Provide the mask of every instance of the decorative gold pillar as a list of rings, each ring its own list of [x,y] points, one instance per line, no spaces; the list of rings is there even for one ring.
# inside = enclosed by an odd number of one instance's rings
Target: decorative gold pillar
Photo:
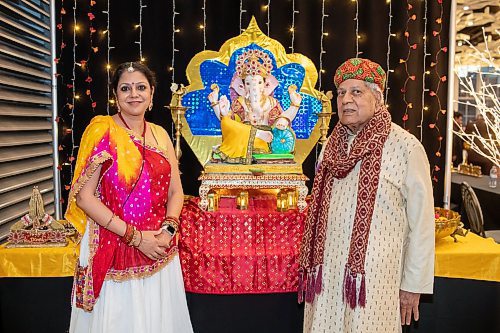
[[[327,137],[329,126],[329,122],[332,115],[333,114],[328,107],[330,101],[333,97],[333,93],[331,91],[327,91],[325,95],[324,94],[321,100],[322,104],[322,112],[317,114],[319,118],[320,124],[320,132],[321,136],[319,140],[321,144],[325,143],[327,139]]]

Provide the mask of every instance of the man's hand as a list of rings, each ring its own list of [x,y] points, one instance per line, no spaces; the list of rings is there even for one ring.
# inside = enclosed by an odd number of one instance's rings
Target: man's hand
[[[401,322],[402,325],[410,325],[411,321],[412,313],[416,322],[419,318],[419,312],[418,308],[420,295],[419,293],[414,293],[400,290],[400,300]]]

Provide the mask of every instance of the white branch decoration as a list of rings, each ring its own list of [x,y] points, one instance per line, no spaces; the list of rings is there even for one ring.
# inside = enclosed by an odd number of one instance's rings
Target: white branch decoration
[[[477,61],[478,68],[475,72],[480,83],[480,90],[476,91],[474,82],[470,76],[466,77],[462,77],[458,76],[459,82],[465,93],[472,98],[472,101],[462,102],[458,101],[459,104],[465,104],[476,108],[477,113],[485,120],[487,136],[483,138],[475,124],[473,133],[467,133],[457,124],[458,131],[454,131],[464,142],[470,145],[470,149],[489,160],[498,167],[500,164],[500,103],[498,93],[500,90],[500,84],[496,83],[486,83],[484,79],[485,75],[494,76],[500,76],[500,69],[492,54],[488,48],[486,36],[485,37],[486,50],[482,52],[475,47],[468,41],[464,41],[473,52],[474,56]],[[492,72],[482,72],[480,66],[493,68]]]

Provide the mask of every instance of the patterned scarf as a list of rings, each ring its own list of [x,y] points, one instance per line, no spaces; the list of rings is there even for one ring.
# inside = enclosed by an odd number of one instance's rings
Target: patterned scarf
[[[312,303],[316,295],[320,293],[322,288],[322,270],[330,201],[334,179],[343,179],[352,171],[357,163],[361,160],[361,167],[359,178],[356,210],[350,243],[349,254],[344,273],[343,298],[353,309],[358,305],[364,308],[366,300],[365,275],[364,266],[370,228],[379,180],[383,147],[391,127],[391,117],[384,105],[378,109],[375,114],[356,136],[348,153],[348,128],[339,122],[334,129],[325,149],[323,160],[315,176],[308,215],[305,224],[305,228],[299,260],[299,303],[303,302],[305,293],[305,302]],[[361,282],[358,295],[356,288],[357,275],[361,274]]]

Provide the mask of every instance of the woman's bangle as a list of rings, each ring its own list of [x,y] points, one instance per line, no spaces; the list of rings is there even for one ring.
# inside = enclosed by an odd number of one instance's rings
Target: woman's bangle
[[[137,246],[135,247],[140,247],[140,246],[142,243],[143,239],[143,235],[141,230],[137,231],[140,233],[140,240]]]
[[[128,245],[130,244],[130,243],[133,239],[135,229],[136,228],[129,224],[126,224],[126,229],[125,234],[121,237],[122,241]]]
[[[293,106],[299,108],[300,106],[300,104],[295,104],[295,103],[291,101],[290,106]]]
[[[216,101],[211,103],[211,107],[214,107],[218,105],[219,103],[219,101]]]
[[[180,222],[179,218],[174,216],[167,216],[164,221],[163,220],[162,226],[169,224],[173,226],[176,230],[179,228]]]
[[[141,232],[134,228],[134,231],[132,239],[128,245],[131,246],[138,247],[142,241],[142,232]],[[140,240],[139,237],[139,236],[141,236]],[[137,240],[139,240],[138,244],[137,241]]]
[[[106,229],[108,229],[109,226],[116,215],[113,213],[111,217],[108,221],[104,227]]]

